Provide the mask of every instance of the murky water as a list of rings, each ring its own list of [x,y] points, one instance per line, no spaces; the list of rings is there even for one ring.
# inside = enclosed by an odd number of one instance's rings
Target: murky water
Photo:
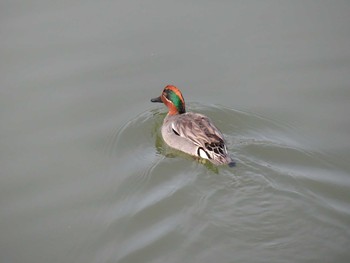
[[[150,1],[82,2],[76,1],[53,3],[38,1],[6,1],[1,4],[0,31],[1,74],[0,185],[0,262],[218,262],[349,262],[350,256],[350,103],[350,4],[345,1],[320,1],[316,3],[301,1],[260,1],[178,2]],[[189,156],[172,151],[162,141],[159,130],[166,111],[164,105],[150,103],[150,98],[158,96],[165,85],[170,83],[178,86],[183,92],[189,110],[207,114],[225,135],[230,153],[237,163],[236,168],[220,167],[200,163]]]

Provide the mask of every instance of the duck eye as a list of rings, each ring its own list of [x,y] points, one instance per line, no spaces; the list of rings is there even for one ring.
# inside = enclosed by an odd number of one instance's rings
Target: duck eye
[[[164,90],[162,94],[162,96],[166,97],[167,99],[169,95],[169,91],[168,90]]]

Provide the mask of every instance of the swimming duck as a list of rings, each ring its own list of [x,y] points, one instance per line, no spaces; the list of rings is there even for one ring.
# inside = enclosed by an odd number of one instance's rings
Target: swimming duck
[[[160,97],[151,99],[151,102],[162,102],[167,106],[169,111],[164,120],[161,129],[162,137],[166,144],[173,148],[194,156],[205,159],[216,165],[228,164],[231,167],[235,166],[235,163],[228,154],[224,139],[222,134],[217,127],[213,124],[209,118],[202,114],[190,112],[186,112],[184,99],[180,90],[176,87],[172,85],[168,85],[164,89]]]

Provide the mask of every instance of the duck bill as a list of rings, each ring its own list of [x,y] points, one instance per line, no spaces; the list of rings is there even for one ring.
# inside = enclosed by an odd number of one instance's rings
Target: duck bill
[[[152,98],[151,101],[152,102],[158,102],[162,103],[162,101],[161,96],[160,96],[156,98]]]

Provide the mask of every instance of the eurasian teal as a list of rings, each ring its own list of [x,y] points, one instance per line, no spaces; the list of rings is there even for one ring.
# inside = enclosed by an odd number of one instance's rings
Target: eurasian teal
[[[169,111],[164,120],[161,129],[162,137],[166,144],[173,148],[194,156],[208,160],[216,165],[228,164],[231,167],[235,166],[235,163],[228,154],[224,138],[222,134],[216,126],[211,121],[208,117],[198,113],[186,112],[184,99],[179,89],[172,85],[168,85],[164,89],[160,97],[151,99],[151,102],[162,102],[167,106]]]

